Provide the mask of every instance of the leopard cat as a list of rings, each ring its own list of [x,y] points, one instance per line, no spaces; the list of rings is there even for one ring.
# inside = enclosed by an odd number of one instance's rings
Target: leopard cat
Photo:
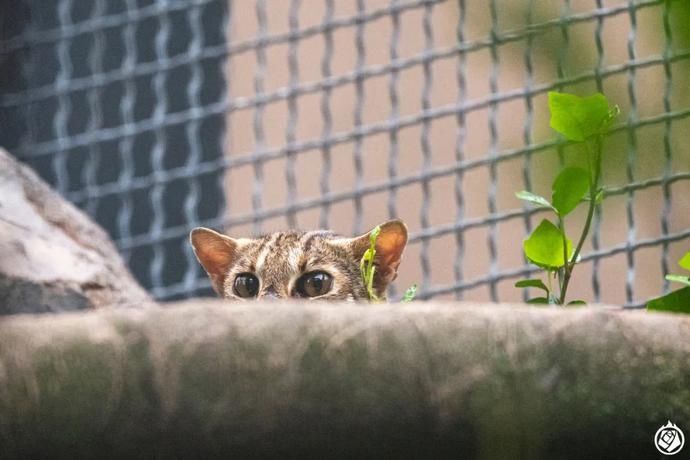
[[[369,297],[360,272],[360,260],[370,245],[369,232],[355,238],[346,238],[327,230],[275,232],[258,238],[233,238],[207,228],[200,228],[191,230],[190,239],[195,255],[209,276],[213,288],[218,295],[228,300],[279,299],[301,299],[331,301],[366,301]],[[401,220],[391,220],[380,225],[380,233],[376,240],[375,270],[373,288],[377,297],[384,298],[389,283],[395,279],[407,241],[407,228]]]

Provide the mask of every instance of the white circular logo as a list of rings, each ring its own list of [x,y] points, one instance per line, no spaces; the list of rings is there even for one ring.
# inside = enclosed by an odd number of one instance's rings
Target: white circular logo
[[[682,450],[685,441],[683,433],[678,426],[677,426],[670,421],[668,421],[666,425],[662,425],[657,431],[654,438],[654,442],[656,447],[659,452],[665,455],[674,455],[678,453]]]

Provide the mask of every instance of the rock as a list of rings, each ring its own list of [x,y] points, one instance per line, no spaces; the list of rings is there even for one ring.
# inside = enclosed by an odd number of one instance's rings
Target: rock
[[[137,283],[127,269],[107,233],[75,207],[63,199],[31,170],[0,148],[0,314],[53,312],[94,309],[105,306],[140,305],[150,300],[149,296]]]

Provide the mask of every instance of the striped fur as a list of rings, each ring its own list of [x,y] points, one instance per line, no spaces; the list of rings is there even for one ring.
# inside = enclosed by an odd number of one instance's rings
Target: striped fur
[[[234,239],[207,229],[200,228],[192,231],[191,242],[198,259],[211,278],[215,291],[225,299],[246,300],[237,296],[233,287],[235,278],[241,273],[252,273],[260,280],[258,299],[265,298],[270,295],[283,299],[299,297],[296,287],[298,279],[307,272],[324,271],[333,276],[333,285],[329,292],[312,300],[367,301],[367,293],[361,278],[359,263],[364,252],[368,246],[368,233],[357,238],[345,238],[324,230],[302,232],[298,231],[277,232],[254,239]],[[382,225],[382,231],[379,239],[382,243],[376,262],[379,275],[374,281],[378,294],[384,295],[389,282],[395,278],[399,261],[407,239],[406,227],[399,221],[391,221]],[[395,242],[393,254],[385,239]]]

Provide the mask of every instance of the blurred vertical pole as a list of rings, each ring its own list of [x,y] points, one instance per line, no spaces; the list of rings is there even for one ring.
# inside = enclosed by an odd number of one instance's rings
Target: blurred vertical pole
[[[526,44],[523,58],[526,72],[525,91],[525,117],[523,125],[523,136],[524,146],[529,147],[533,142],[532,134],[533,122],[533,101],[532,97],[533,73],[532,51],[534,34],[529,33],[526,38]],[[531,168],[532,170],[532,152],[527,150],[524,158],[522,170],[523,179],[525,190],[532,191]],[[532,230],[532,224],[528,204],[523,202],[525,234],[530,234]],[[528,0],[526,16],[526,24],[528,28],[532,25],[534,4],[533,0]],[[527,288],[522,290],[523,301],[527,301],[529,297]],[[523,253],[523,259],[526,267],[529,262]],[[525,271],[523,277],[528,277],[530,271]]]
[[[562,9],[560,15],[560,28],[562,41],[559,47],[557,61],[557,72],[558,80],[562,81],[566,79],[568,75],[566,68],[568,60],[569,42],[569,28],[567,19],[570,15],[571,11],[571,7],[570,0],[564,0]],[[557,151],[559,166],[562,169],[565,165],[565,144],[560,142],[557,146]],[[559,84],[556,88],[557,91],[563,91],[563,85]],[[558,272],[560,277],[559,282],[562,281],[562,272]],[[524,296],[525,292],[523,292],[523,300]]]
[[[63,0],[58,3],[57,10],[59,23],[60,37],[56,46],[56,52],[58,60],[58,70],[54,84],[55,91],[58,95],[57,99],[58,107],[53,120],[53,133],[57,141],[58,148],[52,158],[52,167],[55,174],[56,181],[54,185],[59,193],[64,194],[70,189],[70,179],[67,170],[67,142],[69,137],[68,122],[71,110],[71,102],[67,91],[69,86],[73,68],[70,56],[70,39],[67,33],[72,26],[71,12],[72,8],[72,0]]]
[[[254,89],[255,95],[259,100],[265,93],[264,84],[267,63],[266,58],[265,44],[264,40],[267,34],[266,0],[257,0],[255,6],[258,25],[258,37],[259,41],[255,50],[256,56],[256,69],[254,77]],[[253,125],[255,144],[254,150],[255,154],[260,154],[264,149],[266,145],[264,127],[264,102],[259,101],[256,105],[254,114]],[[254,159],[253,163],[255,175],[255,180],[252,193],[252,207],[255,214],[261,211],[262,207],[263,188],[264,184],[263,167],[263,161],[259,159]],[[253,222],[253,233],[258,235],[261,231],[262,225],[262,220],[255,218]]]
[[[137,96],[137,89],[133,76],[138,59],[138,53],[136,41],[136,35],[137,23],[134,18],[136,7],[136,0],[126,0],[127,20],[121,30],[123,43],[125,50],[124,57],[120,68],[123,75],[127,76],[124,80],[124,92],[120,106],[120,113],[125,131],[124,136],[119,140],[118,149],[122,159],[122,168],[118,176],[118,186],[123,190],[120,194],[120,205],[117,212],[116,220],[117,232],[121,241],[128,241],[132,238],[131,223],[134,210],[132,195],[128,189],[132,183],[135,173],[133,125],[135,121],[134,108]],[[131,261],[131,251],[127,250],[123,254],[129,265]]]
[[[669,217],[671,213],[672,201],[671,184],[668,178],[673,174],[672,155],[672,119],[667,117],[664,123],[663,146],[664,144],[664,163],[662,183],[663,197],[663,206],[661,214],[661,225],[662,237],[670,234]],[[664,59],[663,63],[665,79],[664,82],[663,105],[664,113],[670,113],[672,109],[671,99],[672,95],[672,68],[670,58],[673,53],[673,43],[672,30],[670,20],[671,0],[666,0],[663,6],[663,23],[665,40],[664,45]],[[669,242],[665,240],[662,244],[661,273],[665,275],[669,273]],[[668,292],[669,284],[668,280],[664,280],[664,292]]]
[[[86,191],[87,199],[83,207],[89,215],[96,215],[97,207],[99,200],[91,196],[97,185],[97,173],[99,166],[99,161],[102,153],[98,141],[87,145],[87,153],[84,166],[82,170],[82,183]],[[102,75],[104,66],[105,46],[105,40],[103,28],[93,32],[93,42],[88,55],[89,71],[94,75]],[[87,94],[89,109],[89,115],[87,131],[91,132],[103,129],[103,121],[101,89],[98,85],[89,90]],[[95,0],[93,9],[91,13],[94,17],[100,17],[104,15],[106,10],[106,0]]]
[[[189,175],[189,179],[185,184],[188,188],[188,192],[184,199],[183,206],[185,221],[189,223],[199,222],[198,210],[201,191],[198,177],[194,177],[194,170],[202,160],[202,145],[198,142],[200,122],[198,115],[201,110],[200,92],[204,77],[203,69],[198,62],[191,62],[191,76],[186,89],[187,103],[195,116],[185,126],[185,132],[189,149],[189,155],[184,167]],[[198,58],[205,45],[204,41],[203,26],[201,19],[201,8],[197,0],[191,6],[187,16],[191,37],[187,50],[187,54],[191,59]],[[187,238],[182,238],[179,242],[185,260],[184,275],[182,279],[183,291],[191,295],[201,271]]]
[[[392,182],[398,177],[399,161],[399,151],[398,126],[400,113],[399,88],[399,69],[393,64],[388,83],[388,90],[391,108],[389,116],[389,120],[392,125],[389,134],[388,180]],[[389,58],[391,63],[396,63],[399,58],[399,54],[398,50],[400,39],[400,15],[396,8],[398,0],[390,0],[392,30],[389,51]],[[394,218],[398,217],[397,203],[397,188],[391,187],[388,192],[388,200],[387,205],[389,218]],[[393,283],[389,288],[389,298],[395,298],[397,292]]]
[[[154,182],[150,195],[150,201],[153,217],[150,227],[150,235],[153,240],[153,259],[149,268],[149,274],[154,295],[158,295],[164,287],[162,272],[166,262],[166,256],[161,239],[165,224],[165,212],[163,204],[163,197],[165,190],[162,179],[165,175],[164,158],[167,152],[167,136],[164,124],[168,110],[168,101],[166,90],[167,72],[159,71],[154,74],[152,82],[155,104],[152,119],[155,126],[154,133],[155,140],[151,155],[151,172]],[[155,51],[158,62],[168,60],[168,45],[171,28],[169,14],[166,9],[169,0],[159,0],[157,4],[159,25],[154,42]]]
[[[465,159],[464,152],[466,144],[467,131],[464,105],[467,99],[466,51],[459,51],[456,66],[456,81],[458,86],[457,105],[459,109],[456,116],[457,128],[455,146],[455,161],[459,167]],[[464,176],[462,168],[458,167],[455,177],[454,186],[454,191],[456,206],[455,224],[457,228],[455,232],[456,248],[453,267],[455,285],[459,285],[464,280],[463,265],[465,250],[464,230],[460,228],[464,220],[465,214],[465,204],[463,192],[463,182]],[[467,13],[465,0],[458,0],[458,22],[456,28],[456,46],[460,47],[464,44]],[[463,289],[455,289],[455,297],[458,301],[463,299]]]
[[[626,175],[628,184],[635,181],[634,173],[635,162],[637,157],[637,140],[634,126],[638,119],[637,110],[636,79],[635,66],[630,65],[628,69],[627,77],[627,87],[630,104],[628,115],[628,147],[626,165]],[[633,246],[636,240],[636,231],[634,217],[634,192],[631,188],[627,193],[626,202],[627,231],[626,252],[627,267],[625,289],[627,304],[631,304],[634,298],[635,264]],[[628,60],[633,63],[636,59],[636,51],[635,46],[637,31],[637,20],[635,0],[628,0],[630,24],[630,29],[627,39]]]
[[[489,125],[490,143],[488,155],[489,165],[488,204],[489,216],[495,216],[497,212],[497,194],[498,180],[496,159],[498,146],[498,134],[497,119],[498,105],[495,101],[490,103],[489,110]],[[490,48],[491,64],[489,83],[491,96],[496,96],[498,92],[498,73],[499,69],[498,46],[498,33],[499,27],[496,0],[491,0],[489,5],[491,20],[491,44]],[[492,221],[488,227],[487,241],[490,259],[489,272],[491,279],[489,283],[489,293],[492,301],[498,301],[497,287],[495,279],[498,269],[496,239],[497,241],[497,224]]]
[[[365,101],[365,97],[364,78],[362,74],[366,61],[366,52],[364,40],[364,23],[361,19],[356,22],[355,42],[356,50],[356,65],[355,69],[356,75],[355,82],[356,98],[354,110],[354,129],[356,133],[354,140],[354,150],[353,154],[355,178],[354,191],[354,215],[353,233],[358,234],[362,231],[363,217],[363,213],[361,189],[363,184],[363,173],[362,146],[363,140],[360,132],[363,124],[363,113]],[[357,15],[362,16],[365,12],[365,0],[357,0]]]
[[[294,93],[299,81],[298,45],[299,43],[297,36],[299,31],[299,11],[301,0],[290,0],[289,13],[289,26],[290,36],[288,44],[288,64],[289,74],[288,91],[289,95],[287,100],[288,112],[288,118],[286,130],[286,144],[285,148],[286,158],[286,165],[285,174],[287,189],[286,203],[287,209],[286,215],[287,223],[289,228],[297,228],[296,212],[290,207],[297,201],[297,187],[295,171],[295,152],[294,147],[298,117],[298,110],[297,97]]]
[[[330,192],[331,156],[331,145],[329,140],[332,134],[333,120],[331,109],[331,86],[326,85],[322,93],[320,109],[323,120],[323,125],[322,138],[324,142],[322,150],[322,168],[320,178],[320,191],[323,197]],[[331,68],[333,57],[333,40],[332,23],[334,12],[334,0],[325,0],[325,12],[323,21],[324,29],[324,51],[321,62],[321,72],[323,81],[331,78],[332,73]],[[321,208],[319,223],[320,227],[325,229],[330,227],[330,203],[324,202]]]
[[[601,75],[605,61],[605,56],[602,37],[604,21],[603,16],[598,16],[595,32],[595,43],[598,60],[594,70],[596,86],[596,90],[603,93],[603,79]],[[600,247],[600,240],[602,217],[601,206],[596,206],[595,212],[591,227],[591,236],[592,248],[594,252],[598,251]],[[598,303],[601,299],[600,291],[599,270],[600,262],[598,258],[594,258],[592,262],[592,278],[593,302]],[[596,0],[596,5],[599,10],[603,9],[603,0]]]
[[[422,153],[421,183],[422,197],[420,215],[421,232],[430,227],[429,214],[431,203],[431,193],[429,180],[427,176],[429,170],[432,166],[432,154],[430,140],[431,120],[427,117],[423,117],[421,136],[420,140]],[[427,115],[431,106],[431,91],[433,82],[432,61],[429,56],[433,49],[434,41],[432,22],[433,5],[428,3],[424,7],[423,26],[425,41],[423,64],[423,71],[424,79],[421,98],[422,113]],[[429,258],[429,240],[426,236],[421,239],[420,262],[422,273],[422,291],[429,289],[431,285],[431,266]]]
[[[558,51],[557,64],[557,72],[558,80],[563,81],[568,77],[568,72],[566,68],[568,61],[568,55],[570,39],[569,27],[567,19],[571,13],[571,0],[563,0],[563,7],[560,14],[560,26],[562,41]],[[565,154],[564,144],[559,143],[557,150],[559,161],[559,165],[562,169],[565,163],[564,152]],[[556,88],[557,91],[562,91],[564,86],[560,84]]]
[[[232,62],[233,54],[228,52],[225,59],[224,66],[224,72],[225,88],[219,100],[228,107],[229,107],[225,115],[225,134],[222,139],[221,143],[223,154],[228,158],[234,151],[233,118],[234,109],[232,104],[233,98],[233,88],[232,84],[233,68]],[[220,34],[224,38],[227,49],[233,43],[234,31],[234,2],[230,0],[226,2],[228,6],[226,20],[221,22],[221,26]],[[226,190],[226,180],[230,175],[230,169],[220,174],[218,178],[218,187],[225,197],[225,210],[220,214],[224,217],[223,221],[228,221],[231,215],[232,209],[232,194]],[[224,231],[228,232],[231,229],[227,225]]]
[[[398,174],[399,160],[398,127],[400,113],[399,90],[399,69],[393,64],[388,83],[388,90],[391,109],[389,116],[389,120],[392,126],[389,132],[389,142],[388,179],[392,182],[397,178]],[[399,58],[398,48],[400,40],[400,15],[396,8],[398,0],[391,0],[389,7],[392,9],[391,16],[392,29],[389,50],[389,58],[391,63],[396,63]],[[396,218],[398,214],[397,207],[397,188],[391,187],[388,192],[388,200],[387,205],[389,218]]]
[[[562,9],[560,15],[560,28],[562,41],[559,47],[557,61],[557,72],[558,80],[562,81],[568,78],[568,74],[567,67],[570,36],[569,31],[568,19],[571,13],[571,7],[570,0],[564,0]],[[557,151],[559,166],[562,169],[565,165],[565,143],[559,143],[557,146]],[[563,85],[559,84],[556,88],[557,91],[563,91]]]

